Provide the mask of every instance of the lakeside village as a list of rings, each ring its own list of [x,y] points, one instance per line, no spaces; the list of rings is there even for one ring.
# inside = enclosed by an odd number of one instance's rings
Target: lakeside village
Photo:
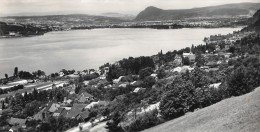
[[[156,125],[168,120],[176,118],[185,114],[210,105],[229,97],[241,95],[252,91],[255,87],[260,85],[259,81],[260,71],[259,67],[260,63],[259,55],[260,49],[260,37],[256,32],[250,31],[238,31],[231,34],[223,35],[213,35],[203,40],[207,44],[189,47],[176,51],[170,51],[164,54],[162,51],[157,54],[150,57],[141,57],[124,59],[112,64],[106,63],[97,70],[91,69],[82,71],[68,70],[64,69],[57,73],[53,73],[49,75],[45,75],[44,71],[39,70],[32,73],[20,70],[16,66],[13,76],[5,75],[5,78],[1,79],[0,92],[0,131],[8,131],[12,132],[19,131],[75,131],[88,130],[90,131],[96,127],[105,131],[139,131]]]
[[[34,18],[22,19],[23,18],[16,19],[6,18],[2,18],[0,22],[0,38],[26,37],[34,36],[39,35],[43,35],[48,32],[55,31],[59,31],[80,30],[87,29],[87,30],[99,28],[139,28],[162,29],[169,29],[192,28],[211,28],[232,27],[239,27],[247,25],[247,17],[232,17],[212,18],[210,17],[192,18],[181,20],[154,21],[130,21],[116,22],[93,24],[89,24],[84,21],[93,21],[91,20],[86,20],[82,18],[66,18],[60,17],[61,20],[57,19],[51,20],[46,21],[44,18]]]

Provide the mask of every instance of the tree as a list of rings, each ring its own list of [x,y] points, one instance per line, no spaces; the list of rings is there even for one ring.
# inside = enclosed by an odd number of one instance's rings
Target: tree
[[[6,109],[5,108],[5,105],[3,100],[2,102],[2,110]]]
[[[194,45],[192,44],[191,48],[191,52],[194,53],[195,52],[194,49]]]
[[[163,96],[159,107],[164,118],[169,119],[177,118],[178,117],[183,115],[188,111],[192,111],[196,108],[193,107],[196,105],[196,99],[194,95],[195,89],[195,88],[191,81],[186,81],[181,78],[182,77],[177,77],[166,89],[166,90]]]
[[[153,73],[153,69],[151,67],[147,67],[147,68],[142,69],[139,71],[139,75],[140,79],[144,79],[145,77],[149,76]]]
[[[157,72],[157,77],[160,79],[164,78],[166,75],[166,73],[164,69],[159,69]]]
[[[81,88],[80,84],[79,86],[76,86],[75,91],[76,95],[77,94],[80,92]]]
[[[38,92],[34,87],[33,93],[32,91],[33,99],[33,100],[37,100],[38,96]]]
[[[143,87],[149,87],[149,88],[153,86],[156,82],[157,81],[153,78],[155,77],[149,76],[148,76],[144,78],[144,84],[145,86]]]
[[[8,81],[8,74],[5,74],[5,77]]]
[[[201,53],[198,53],[196,56],[195,61],[197,66],[199,67],[204,66],[205,62],[205,58],[203,57]]]
[[[41,103],[42,102],[35,100],[31,102],[26,104],[24,110],[23,108],[23,113],[25,114],[22,114],[26,117],[28,117],[32,116],[38,112],[39,110],[40,105],[41,107]]]
[[[15,67],[14,72],[14,76],[17,77],[18,75],[18,67]]]
[[[188,57],[185,57],[183,60],[183,64],[186,65],[190,65],[190,61]]]
[[[118,126],[118,125],[122,119],[122,118],[119,112],[115,112],[112,116],[111,120],[107,122],[106,127],[109,131],[110,132],[121,132],[122,130],[122,128]]]

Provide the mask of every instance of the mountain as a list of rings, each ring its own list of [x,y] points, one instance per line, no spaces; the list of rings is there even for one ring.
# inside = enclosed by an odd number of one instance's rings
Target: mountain
[[[221,102],[214,104],[210,106],[191,113],[187,113],[187,114],[183,116],[169,121],[154,127],[148,129],[143,132],[159,132],[161,131],[166,132],[170,132],[174,131],[179,132],[233,132],[256,132],[260,130],[260,110],[259,112],[260,104],[260,86],[252,92],[244,95],[223,100]]]
[[[248,23],[250,24],[246,27],[241,30],[244,31],[252,31],[253,30],[260,33],[260,9],[252,16],[254,17],[250,18]]]
[[[252,22],[252,26],[256,28],[260,28],[260,9],[253,15]],[[259,6],[259,8],[260,8],[260,7]]]
[[[132,20],[136,17],[133,15],[128,14],[124,14],[118,13],[109,12],[107,13],[103,13],[99,15],[101,16],[110,17],[117,18],[125,20]]]
[[[154,20],[166,20],[183,19],[187,18],[206,17],[214,17],[233,16],[242,16],[240,15],[247,16],[251,16],[259,9],[260,5],[260,3],[240,3],[236,4],[230,4],[215,6],[204,7],[198,8],[186,9],[166,10],[151,6],[140,12],[135,19],[135,20],[139,21]]]

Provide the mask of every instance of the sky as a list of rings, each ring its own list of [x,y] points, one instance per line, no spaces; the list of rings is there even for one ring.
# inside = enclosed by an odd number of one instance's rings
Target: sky
[[[185,9],[199,7],[211,6],[231,3],[252,2],[259,3],[260,0],[0,0],[0,16],[17,15],[43,15],[66,14],[72,14],[76,13],[87,14],[98,14],[110,12],[114,12],[119,13],[136,15],[137,14],[144,9],[149,6],[153,6],[164,9]]]

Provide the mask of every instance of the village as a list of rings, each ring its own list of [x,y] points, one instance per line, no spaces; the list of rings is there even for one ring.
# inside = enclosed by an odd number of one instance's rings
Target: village
[[[74,131],[89,130],[97,125],[102,124],[104,132],[110,115],[107,111],[108,107],[115,105],[114,103],[123,98],[124,94],[135,94],[141,96],[152,89],[158,89],[158,84],[164,81],[173,80],[179,75],[194,71],[197,68],[208,73],[212,73],[219,72],[226,64],[228,69],[234,68],[233,62],[240,58],[249,56],[248,53],[242,54],[238,54],[233,50],[242,50],[236,43],[246,36],[258,37],[254,32],[240,32],[224,35],[214,35],[204,39],[205,44],[203,45],[188,47],[179,51],[169,52],[163,55],[163,50],[156,55],[149,57],[152,61],[154,68],[146,68],[139,70],[139,74],[135,74],[115,73],[119,71],[110,67],[123,67],[123,60],[113,64],[106,64],[97,70],[92,69],[77,72],[74,70],[68,71],[64,69],[58,73],[54,73],[48,76],[44,74],[32,77],[29,79],[24,79],[16,73],[12,76],[1,79],[0,92],[0,99],[1,103],[0,112],[1,117],[5,116],[8,125],[4,126],[11,132],[29,129],[36,130],[43,126],[40,122],[49,122],[51,118],[64,118],[73,120],[77,120],[77,123],[61,129],[70,132]],[[24,102],[30,96],[40,95],[41,93],[46,95],[45,99],[36,99],[40,102],[36,111],[25,118],[18,118],[19,116],[12,116],[12,114],[21,110],[14,111],[12,107],[19,98],[23,98]],[[144,97],[140,100],[142,105],[137,106],[137,108],[130,108],[126,115],[134,118],[138,115],[155,110],[159,110],[160,101],[156,99],[149,100],[149,96],[146,98]],[[39,121],[37,127],[33,129],[26,124],[32,121]],[[217,89],[221,84],[220,80],[210,84],[209,87]],[[109,95],[116,91],[120,92],[114,95]],[[110,77],[114,72],[116,76]],[[23,107],[28,107],[24,103]],[[130,58],[124,61],[130,61]],[[106,97],[108,96],[116,96],[114,97]],[[130,120],[133,118],[126,118]]]

